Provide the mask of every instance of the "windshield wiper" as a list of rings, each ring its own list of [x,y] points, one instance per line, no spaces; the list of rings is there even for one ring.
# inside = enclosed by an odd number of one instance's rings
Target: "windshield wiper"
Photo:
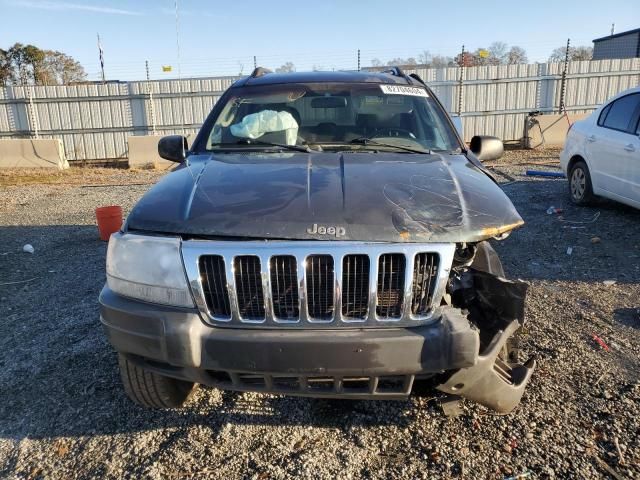
[[[292,150],[309,153],[314,151],[308,146],[294,145],[283,144],[279,143],[268,142],[252,139],[246,139],[244,140],[239,140],[236,144],[243,145],[252,145],[267,146],[276,147],[284,149]]]
[[[391,148],[395,148],[403,150],[414,153],[425,154],[430,154],[432,150],[414,148],[405,146],[380,142],[376,140],[366,137],[360,137],[354,139],[350,141],[351,144],[368,145],[381,146]]]

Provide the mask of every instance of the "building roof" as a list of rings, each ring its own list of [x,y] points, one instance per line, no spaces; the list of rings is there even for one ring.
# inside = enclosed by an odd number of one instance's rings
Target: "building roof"
[[[640,28],[636,28],[636,29],[626,31],[603,37],[598,38],[593,40],[594,43],[597,42],[628,35],[633,34],[640,33]]]
[[[418,81],[404,75],[401,71],[394,74],[390,73],[363,71],[332,71],[328,72],[302,72],[280,73],[264,73],[258,76],[250,76],[236,82],[235,86],[245,85],[250,86],[289,83],[335,82],[340,83],[367,83],[417,85],[421,85]]]

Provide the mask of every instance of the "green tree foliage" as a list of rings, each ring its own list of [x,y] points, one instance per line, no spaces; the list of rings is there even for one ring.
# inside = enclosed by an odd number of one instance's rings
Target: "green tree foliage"
[[[59,85],[82,81],[86,80],[86,74],[82,66],[70,56],[58,51],[42,50],[35,46],[16,43],[7,50],[0,49],[0,85]]]

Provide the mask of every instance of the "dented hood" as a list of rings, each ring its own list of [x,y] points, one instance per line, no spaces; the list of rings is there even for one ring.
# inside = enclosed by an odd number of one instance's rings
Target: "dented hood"
[[[350,153],[329,152],[315,153],[242,153],[189,156],[189,163],[166,176],[146,193],[129,215],[126,229],[199,236],[241,237],[263,239],[307,239],[405,242],[446,242],[477,241],[496,236],[524,223],[508,198],[495,182],[463,155],[354,152]]]

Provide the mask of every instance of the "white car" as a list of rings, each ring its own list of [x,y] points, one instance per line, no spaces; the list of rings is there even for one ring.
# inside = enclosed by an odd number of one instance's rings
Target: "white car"
[[[575,122],[569,130],[560,159],[561,165],[569,181],[571,201],[579,205],[589,204],[596,196],[606,197],[640,209],[640,86],[623,92],[612,98],[586,118]]]

